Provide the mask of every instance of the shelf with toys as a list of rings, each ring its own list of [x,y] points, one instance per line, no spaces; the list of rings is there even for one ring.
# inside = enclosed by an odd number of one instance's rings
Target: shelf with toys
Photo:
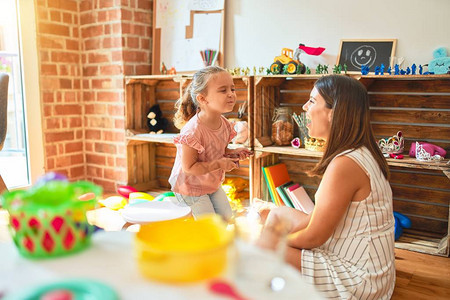
[[[423,162],[407,156],[407,152],[415,141],[431,143],[450,152],[450,75],[372,75],[348,74],[364,83],[369,92],[372,126],[377,139],[391,137],[399,131],[404,132],[404,159],[387,158],[391,173],[390,183],[393,191],[394,203],[394,210],[408,216],[412,222],[412,228],[407,230],[396,244],[400,248],[444,256],[449,256],[449,210],[450,188],[448,154],[443,162]],[[270,199],[262,168],[280,162],[286,163],[291,180],[302,185],[312,199],[320,181],[316,178],[308,177],[306,173],[317,163],[323,153],[316,151],[311,151],[301,148],[274,145],[271,141],[274,119],[276,109],[281,108],[300,115],[304,103],[309,99],[309,94],[316,80],[324,75],[273,75],[271,76],[255,76],[255,88],[253,123],[255,142],[255,156],[251,163],[251,197]],[[298,126],[294,124],[293,137],[300,137]]]
[[[168,179],[175,159],[176,149],[173,143],[173,138],[180,132],[174,125],[172,121],[175,111],[174,106],[190,82],[192,77],[184,75],[144,75],[142,76],[125,76],[126,92],[125,125],[126,133],[128,185],[133,187],[140,191],[164,190],[169,188]],[[227,114],[226,118],[233,119],[250,120],[251,110],[247,109],[248,113],[242,113],[242,107],[252,107],[253,91],[253,77],[247,76],[234,76],[233,79],[236,87],[237,101],[233,111]],[[249,175],[249,161],[243,161],[238,169],[232,171],[226,176],[248,179]],[[248,121],[248,131],[249,141],[253,141],[251,125]],[[230,148],[239,146],[230,144]],[[163,133],[157,133],[160,129]]]
[[[420,161],[415,158],[411,157],[405,157],[402,159],[387,158],[388,165],[408,168],[412,168],[434,170],[439,170],[445,172],[447,176],[450,176],[450,165],[448,164],[448,160],[436,161],[431,162],[427,161]],[[267,146],[265,147],[256,147],[253,149],[257,152],[261,152],[260,156],[265,155],[261,153],[272,154],[280,154],[298,156],[303,157],[305,156],[310,157],[314,157],[318,158],[322,157],[322,152],[318,151],[314,151],[303,148],[295,148],[291,146]]]
[[[244,116],[248,122],[250,147],[256,152],[249,164],[242,164],[240,169],[235,170],[229,174],[250,179],[250,198],[270,199],[262,172],[262,167],[281,162],[286,164],[292,180],[302,184],[312,199],[320,180],[306,176],[306,171],[311,169],[321,156],[321,152],[286,146],[273,146],[271,141],[272,127],[275,108],[280,108],[298,114],[302,113],[302,105],[309,99],[309,95],[315,81],[323,75],[297,75],[234,76],[238,101],[229,118],[237,117],[239,108],[246,101],[249,113]],[[370,99],[372,125],[377,139],[391,137],[399,131],[403,132],[406,152],[417,141],[432,143],[450,152],[450,75],[362,75],[351,74],[367,87]],[[174,111],[174,104],[190,81],[190,76],[166,76],[126,76],[126,115],[128,184],[140,190],[151,190],[169,187],[168,180],[176,151],[171,139],[178,131],[170,121],[164,134],[148,134],[147,116],[149,108],[158,103],[165,118],[171,121]],[[406,215],[412,220],[412,228],[406,231],[397,243],[398,247],[439,255],[449,256],[449,211],[450,187],[448,158],[443,162],[421,162],[405,156],[404,160],[388,158],[391,172],[390,182],[394,196],[394,210]],[[297,126],[295,124],[293,137],[299,136]]]

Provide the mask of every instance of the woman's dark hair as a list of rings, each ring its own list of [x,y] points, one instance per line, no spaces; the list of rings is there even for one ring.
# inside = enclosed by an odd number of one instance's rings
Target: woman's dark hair
[[[332,159],[345,150],[355,149],[366,146],[375,159],[386,179],[389,179],[389,169],[386,160],[378,146],[370,123],[369,100],[368,94],[366,89],[362,83],[355,79],[347,76],[339,75],[330,75],[319,78],[314,85],[318,92],[324,99],[328,108],[332,109],[332,119],[330,132],[323,157],[315,167],[309,174],[313,176],[322,176]]]
[[[183,95],[176,103],[175,106],[176,112],[174,116],[174,125],[180,130],[185,124],[188,121],[194,116],[199,108],[196,98],[198,94],[203,93],[207,90],[208,83],[210,78],[215,74],[222,72],[226,72],[226,70],[220,67],[216,66],[210,66],[202,69],[196,72],[193,76],[191,83],[187,86]]]

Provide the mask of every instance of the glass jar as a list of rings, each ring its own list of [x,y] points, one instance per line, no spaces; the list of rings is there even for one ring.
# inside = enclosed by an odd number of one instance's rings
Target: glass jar
[[[272,120],[272,134],[271,138],[274,143],[281,146],[286,145],[290,145],[291,140],[293,139],[293,135],[294,127],[292,117],[292,110],[288,107],[278,107],[280,108],[275,108],[274,113]]]

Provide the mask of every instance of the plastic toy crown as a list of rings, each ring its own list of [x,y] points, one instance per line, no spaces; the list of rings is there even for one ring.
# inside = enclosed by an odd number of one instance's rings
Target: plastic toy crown
[[[432,155],[425,150],[422,145],[418,142],[416,142],[416,159],[420,161],[438,161],[443,160],[443,157],[437,154],[436,155]]]
[[[305,148],[306,150],[315,151],[319,151],[323,152],[325,150],[325,146],[326,142],[324,140],[312,138],[305,138],[304,143],[305,141]]]
[[[403,152],[404,148],[404,140],[403,135],[401,131],[398,131],[397,134],[387,139],[381,139],[378,141],[378,145],[381,150],[383,154],[399,154]]]

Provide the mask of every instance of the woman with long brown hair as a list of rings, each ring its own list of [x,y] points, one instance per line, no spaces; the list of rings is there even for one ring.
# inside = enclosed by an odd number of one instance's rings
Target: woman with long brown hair
[[[303,107],[309,120],[307,125],[310,137],[325,139],[326,148],[322,158],[309,174],[323,178],[315,195],[315,207],[310,215],[288,207],[280,207],[272,210],[268,215],[261,239],[272,236],[263,233],[277,224],[289,224],[288,248],[286,252],[286,260],[301,271],[305,279],[313,284],[326,297],[348,299],[389,299],[395,286],[394,223],[392,203],[392,192],[388,181],[389,171],[386,161],[378,147],[369,121],[369,102],[367,90],[360,82],[350,77],[339,75],[329,75],[317,80],[308,101]],[[270,242],[262,240],[260,245],[270,245]]]

